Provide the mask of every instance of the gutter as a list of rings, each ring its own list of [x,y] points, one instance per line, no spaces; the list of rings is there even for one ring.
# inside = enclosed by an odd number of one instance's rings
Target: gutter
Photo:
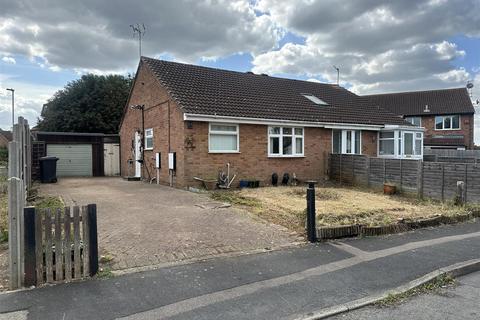
[[[305,121],[282,120],[276,119],[265,119],[241,117],[222,116],[198,114],[194,114],[184,113],[184,121],[216,122],[226,123],[247,124],[274,125],[284,125],[308,127],[313,127],[335,129],[350,129],[365,130],[380,131],[388,125],[377,125],[359,124],[339,123],[327,122]]]

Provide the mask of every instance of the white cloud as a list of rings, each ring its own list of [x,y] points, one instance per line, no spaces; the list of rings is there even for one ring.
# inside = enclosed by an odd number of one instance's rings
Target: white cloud
[[[22,116],[28,120],[32,127],[35,125],[40,114],[43,105],[56,91],[60,89],[59,87],[35,84],[30,84],[20,81],[13,76],[4,74],[0,74],[0,128],[7,129],[11,129],[11,97],[10,92],[6,91],[6,84],[8,81],[8,87],[11,87],[15,89],[15,118]]]
[[[254,72],[274,74],[279,73],[288,73],[326,79],[330,82],[336,82],[336,73],[331,65],[338,65],[341,70],[341,83],[348,86],[358,93],[428,89],[458,86],[464,86],[471,75],[465,70],[451,65],[453,60],[465,57],[467,53],[459,48],[450,39],[457,35],[480,36],[480,16],[476,13],[480,8],[480,2],[476,0],[428,1],[383,1],[361,0],[344,2],[340,5],[335,0],[308,0],[298,1],[258,0],[256,9],[269,13],[273,21],[282,27],[305,38],[305,44],[296,44],[286,43],[282,48],[255,56],[253,62]]]
[[[59,0],[48,0],[41,2],[35,1],[15,2],[3,7],[0,15],[0,51],[12,55],[22,55],[40,59],[42,64],[52,68],[75,68],[79,70],[117,70],[132,69],[138,61],[138,45],[129,26],[137,22],[145,23],[147,29],[143,41],[143,54],[151,56],[164,52],[171,54],[178,60],[191,62],[203,57],[212,59],[240,52],[256,54],[275,48],[283,33],[268,15],[257,15],[249,0],[238,0],[196,1],[180,0],[158,1],[153,0],[145,1],[140,5],[132,1],[116,1],[114,7],[107,1],[85,1],[67,2]]]
[[[8,56],[4,56],[2,59],[3,62],[11,64],[16,64],[16,60],[12,57]]]

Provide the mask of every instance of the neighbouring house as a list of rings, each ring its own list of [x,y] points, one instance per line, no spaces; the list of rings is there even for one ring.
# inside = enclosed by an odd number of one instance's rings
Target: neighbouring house
[[[158,177],[159,182],[178,187],[196,186],[200,183],[193,178],[216,179],[219,171],[226,170],[226,163],[230,164],[231,171],[237,175],[236,183],[242,179],[254,179],[269,185],[273,173],[295,175],[299,180],[312,179],[323,179],[326,172],[329,153],[362,154],[374,156],[404,158],[421,158],[423,154],[423,128],[416,127],[407,122],[403,118],[377,106],[373,107],[361,98],[340,86],[259,75],[248,72],[244,73],[165,61],[142,57],[137,70],[135,79],[120,126],[121,172],[123,176],[151,179]]]
[[[8,144],[11,140],[12,142],[12,133],[11,131],[7,131],[0,129],[0,148],[8,148]]]
[[[454,88],[450,89],[382,94],[364,96],[371,105],[379,106],[393,113],[401,116],[413,124],[425,128],[424,139],[424,148],[430,148],[453,149],[474,149],[474,115],[475,111],[468,92],[466,88]]]

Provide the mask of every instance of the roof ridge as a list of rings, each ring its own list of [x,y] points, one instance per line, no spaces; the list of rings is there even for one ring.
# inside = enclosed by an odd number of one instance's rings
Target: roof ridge
[[[393,92],[387,93],[371,94],[365,95],[361,95],[361,97],[383,96],[389,95],[402,94],[413,94],[417,93],[436,92],[444,91],[463,90],[468,90],[464,87],[451,87],[453,88],[437,89],[421,90],[407,91]]]
[[[339,88],[348,92],[353,95],[358,96],[358,95],[345,88],[332,83],[318,82],[311,81],[299,79],[288,78],[276,76],[265,74],[257,74],[252,72],[251,70],[247,71],[239,71],[219,68],[217,67],[211,67],[194,64],[181,62],[171,61],[143,56],[141,56],[141,60],[148,60],[180,65],[199,68],[204,69],[220,71],[224,72],[228,72],[243,75],[249,75],[253,76],[262,77],[268,76],[269,78],[307,83],[311,84],[318,85],[328,86],[334,88]]]

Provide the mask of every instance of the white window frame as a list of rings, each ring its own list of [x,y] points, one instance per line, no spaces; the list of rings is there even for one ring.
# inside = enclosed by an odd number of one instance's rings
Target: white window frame
[[[237,124],[225,123],[217,123],[213,122],[215,123],[209,123],[209,128],[208,143],[209,153],[238,153],[240,152],[239,135],[240,135],[239,130],[239,125]],[[236,150],[212,150],[211,147],[211,135],[227,135],[231,136],[235,135],[237,140],[236,145],[237,146]],[[227,126],[235,127],[237,131],[213,131],[212,133],[212,125]]]
[[[434,130],[439,131],[450,131],[461,130],[461,115],[460,115],[454,114],[456,115],[437,116],[435,116],[434,121]],[[445,120],[446,118],[450,118],[450,123],[452,127],[453,123],[453,117],[456,117],[457,115],[459,120],[458,123],[458,128],[445,128]],[[436,125],[437,123],[437,118],[442,118],[442,127],[441,129],[437,129]]]
[[[377,142],[377,153],[378,157],[389,158],[415,159],[423,159],[423,143],[424,133],[419,131],[399,130],[386,130],[383,132],[394,132],[394,138],[380,138],[380,132],[378,133]],[[394,139],[394,155],[380,155],[380,140],[391,140]],[[413,142],[412,140],[413,154],[411,155],[405,155],[405,149],[404,140],[405,134],[413,134]],[[421,144],[420,150],[421,154],[415,154],[417,142]],[[417,138],[417,134],[421,134],[419,138]]]
[[[267,145],[267,149],[268,157],[292,157],[290,158],[299,157],[304,157],[305,151],[305,127],[277,126],[267,126],[267,138],[268,142]],[[283,136],[292,137],[292,154],[283,154]],[[271,148],[271,141],[272,136],[274,138],[279,138],[279,153],[275,154],[270,152]],[[302,141],[302,152],[297,154],[296,149],[296,139],[301,137]],[[272,128],[280,128],[280,134],[274,134],[270,132]],[[288,128],[292,130],[292,135],[283,134],[284,128]],[[302,129],[302,135],[295,134],[295,129]]]
[[[149,129],[145,129],[144,134],[144,150],[153,150],[154,146],[154,142],[153,135],[154,137],[153,128],[147,128]],[[151,139],[151,145],[149,148],[147,145],[147,139]]]
[[[421,127],[422,125],[422,117],[418,116],[408,116],[410,117],[405,117],[405,120],[410,123],[414,125],[414,119],[419,119],[419,125],[417,126]]]
[[[343,130],[337,129],[333,129],[332,132],[331,144],[332,146],[332,153],[334,153],[333,147],[334,131],[341,131],[341,154],[350,154],[355,155],[353,154],[361,155],[362,153],[362,130],[357,130],[347,129]],[[351,148],[352,152],[347,153],[347,143],[346,145],[347,137],[347,131],[351,131]],[[355,153],[355,140],[357,133],[359,136],[359,148],[358,153]]]

